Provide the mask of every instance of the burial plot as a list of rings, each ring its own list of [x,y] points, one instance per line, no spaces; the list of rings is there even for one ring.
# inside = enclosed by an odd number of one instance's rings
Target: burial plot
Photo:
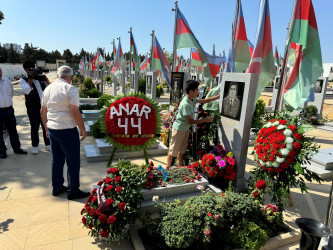
[[[236,176],[234,186],[235,184],[236,191],[241,191],[246,189],[246,180],[244,176],[246,163],[249,140],[251,127],[252,117],[254,110],[255,97],[256,93],[258,78],[258,74],[234,73],[224,73],[222,83],[223,88],[221,90],[220,100],[221,122],[219,130],[219,140],[227,150],[229,150],[234,153],[236,164]]]
[[[137,71],[131,71],[130,80],[130,92],[138,92],[138,86],[139,72]]]
[[[326,92],[328,77],[319,77],[317,81],[314,88],[314,95],[315,97],[314,102],[309,102],[308,105],[313,105],[317,107],[318,111],[318,116],[321,116],[322,114],[324,99]]]
[[[151,98],[155,100],[156,100],[156,89],[157,73],[155,72],[147,72],[146,79],[146,96]]]

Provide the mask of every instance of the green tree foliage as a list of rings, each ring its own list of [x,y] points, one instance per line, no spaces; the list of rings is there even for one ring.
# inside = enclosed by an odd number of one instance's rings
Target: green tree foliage
[[[3,23],[1,21],[4,19],[4,15],[2,11],[0,11],[0,25],[1,24]]]
[[[8,50],[8,55],[7,62],[12,63],[16,63],[20,62],[20,58],[19,54],[15,51],[12,44],[10,44],[10,48]]]
[[[7,48],[6,50],[4,47],[0,46],[0,63],[4,63],[7,62],[8,54]]]

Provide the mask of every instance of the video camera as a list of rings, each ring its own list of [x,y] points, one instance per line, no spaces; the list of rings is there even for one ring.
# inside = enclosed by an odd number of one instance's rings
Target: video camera
[[[34,68],[30,68],[29,71],[28,78],[30,78],[40,81],[44,81],[46,80],[46,76],[42,73],[47,72],[49,72],[49,70],[47,69]]]

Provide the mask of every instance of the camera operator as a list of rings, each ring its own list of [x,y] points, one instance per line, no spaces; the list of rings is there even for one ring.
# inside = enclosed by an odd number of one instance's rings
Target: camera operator
[[[35,64],[30,61],[26,61],[23,65],[24,70],[27,72],[27,75],[22,77],[20,80],[20,84],[23,91],[25,95],[25,104],[27,109],[27,113],[30,121],[31,128],[32,154],[38,154],[39,134],[39,129],[40,125],[42,126],[44,142],[45,144],[45,150],[50,151],[50,141],[46,134],[45,128],[42,123],[40,112],[41,108],[41,103],[42,95],[44,90],[50,82],[47,77],[43,74],[41,70],[35,68]]]

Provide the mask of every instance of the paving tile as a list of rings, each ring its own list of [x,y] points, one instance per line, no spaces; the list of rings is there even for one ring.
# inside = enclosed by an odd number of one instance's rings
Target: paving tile
[[[0,213],[19,212],[19,211],[24,212],[28,210],[33,208],[35,206],[36,198],[37,197],[30,197],[21,199],[13,200],[9,200],[0,202]]]
[[[110,244],[104,242],[96,241],[91,236],[87,236],[85,237],[73,239],[73,250],[78,250],[87,249],[91,250],[94,249],[103,249],[122,250],[130,250],[134,249],[133,245],[132,244],[129,240],[125,240],[120,243],[122,244],[113,243],[115,244],[108,245]]]
[[[45,207],[36,207],[32,209],[28,212],[28,214],[30,218],[30,226],[60,221],[67,219],[68,219],[68,204],[62,204],[64,205]]]
[[[0,232],[0,249],[24,249],[26,243],[29,230],[29,227],[24,227],[22,228],[14,229],[1,233],[1,229]]]
[[[69,213],[69,217],[70,219],[80,217],[80,218],[82,217],[80,213],[85,204],[87,198],[83,198],[86,200],[81,202],[80,202],[72,200],[73,201],[69,201],[68,209]]]
[[[2,227],[2,230],[11,230],[15,228],[17,228],[28,227],[30,224],[30,218],[27,213],[28,212],[20,211],[18,212],[12,212],[4,213],[0,213],[0,220],[1,224],[5,225],[3,229]],[[0,230],[1,232],[1,228]]]
[[[0,201],[6,201],[12,189],[6,186],[1,186],[0,189]]]
[[[55,197],[53,196],[40,196],[36,197],[36,201],[34,206],[35,208],[50,207],[61,207],[64,209],[68,209],[68,199],[64,195],[60,195]]]
[[[70,236],[69,234],[70,239],[79,238],[83,237],[88,236],[89,229],[88,229],[84,227],[81,218],[82,218],[81,216],[79,217],[73,218],[69,220],[69,224]]]
[[[7,199],[8,200],[19,199],[23,199],[23,198],[39,196],[44,195],[49,195],[51,191],[47,191],[47,189],[41,186],[34,186],[36,187],[28,188],[12,188]]]
[[[53,243],[57,243],[57,242],[69,240],[69,225],[68,220],[64,220],[60,221],[33,226],[31,226],[29,232],[26,244],[26,247],[32,247]]]
[[[54,243],[47,244],[43,245],[30,247],[24,249],[31,250],[72,250],[72,246],[73,244],[72,240],[65,240],[67,241],[62,241]]]

